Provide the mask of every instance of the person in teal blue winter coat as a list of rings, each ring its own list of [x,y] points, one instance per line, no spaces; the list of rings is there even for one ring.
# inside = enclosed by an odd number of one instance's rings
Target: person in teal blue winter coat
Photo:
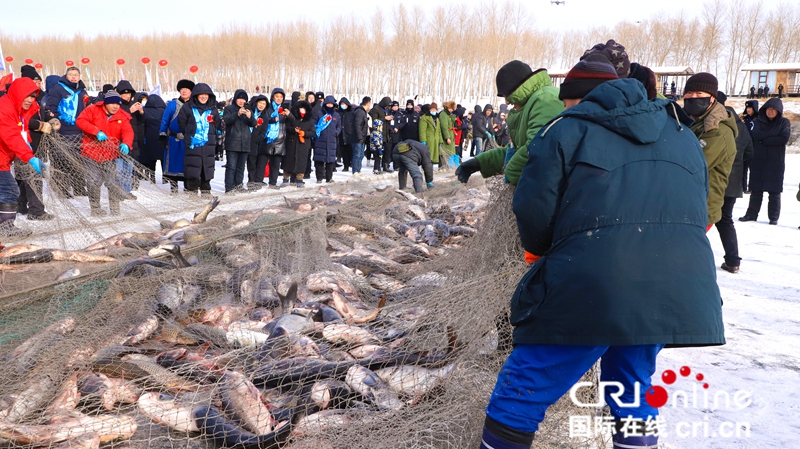
[[[178,189],[177,181],[184,180],[184,158],[185,154],[184,137],[178,122],[178,115],[183,105],[190,100],[192,91],[195,86],[194,82],[184,79],[177,82],[177,90],[180,96],[168,102],[162,116],[159,135],[165,146],[164,155],[162,159],[162,169],[163,177],[169,181],[172,193],[177,193]]]
[[[565,394],[597,360],[601,359],[601,381],[617,381],[624,385],[621,404],[632,404],[637,384],[642,401],[638,407],[624,408],[609,395],[617,390],[608,388],[604,397],[620,431],[613,436],[614,448],[656,448],[658,436],[646,433],[646,424],[658,414],[644,399],[654,371],[657,354],[665,346],[724,345],[725,339],[712,249],[706,236],[708,175],[702,149],[693,132],[679,121],[678,107],[667,100],[648,100],[644,86],[636,79],[619,79],[604,56],[581,61],[567,77],[575,82],[561,87],[560,96],[568,109],[542,128],[528,145],[528,159],[514,194],[513,205],[524,249],[540,257],[522,278],[511,300],[510,320],[513,327],[514,348],[501,371],[489,403],[481,448],[508,449],[529,448],[547,408]]]

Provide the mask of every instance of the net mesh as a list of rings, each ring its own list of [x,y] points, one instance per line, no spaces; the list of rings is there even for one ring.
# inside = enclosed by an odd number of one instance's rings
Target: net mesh
[[[486,403],[509,350],[508,300],[526,268],[511,207],[512,189],[500,181],[473,180],[467,185],[441,182],[423,198],[361,183],[295,192],[282,197],[247,195],[227,200],[205,218],[215,201],[195,195],[175,195],[146,168],[134,163],[132,172],[141,174],[135,201],[126,201],[119,216],[91,217],[86,198],[62,199],[75,176],[89,176],[72,141],[48,137],[52,168],[41,191],[46,205],[59,218],[49,223],[34,223],[35,235],[1,253],[5,266],[27,270],[4,270],[0,305],[0,444],[21,447],[187,447],[391,448],[404,447],[462,448],[479,446]],[[568,438],[569,415],[586,415],[566,397],[551,407],[532,447],[551,448],[607,447],[603,438]],[[39,263],[20,263],[45,258],[45,250],[60,259]],[[590,389],[582,389],[585,402],[595,401]],[[584,377],[596,382],[596,368]]]

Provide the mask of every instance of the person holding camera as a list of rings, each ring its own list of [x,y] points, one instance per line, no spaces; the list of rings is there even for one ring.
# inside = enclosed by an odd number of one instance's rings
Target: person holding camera
[[[225,174],[225,192],[228,193],[243,189],[244,172],[251,147],[251,128],[255,127],[257,120],[252,111],[247,107],[248,95],[243,89],[237,89],[234,94],[231,104],[225,107],[222,116],[226,126],[226,133],[225,146],[227,160]]]

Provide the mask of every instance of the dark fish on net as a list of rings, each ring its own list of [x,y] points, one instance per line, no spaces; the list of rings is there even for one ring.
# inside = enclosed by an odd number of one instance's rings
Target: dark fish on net
[[[236,293],[240,291],[242,283],[246,278],[246,277],[251,275],[261,268],[261,259],[249,263],[241,267],[235,271],[228,282],[228,291]]]
[[[135,249],[148,250],[158,246],[159,242],[155,239],[151,240],[147,240],[135,238],[127,238],[121,241],[122,246]]]
[[[292,311],[293,314],[298,314],[310,317],[313,321],[326,323],[339,321],[343,320],[342,315],[334,309],[322,303],[316,302],[308,302],[297,304]]]
[[[428,260],[431,256],[429,252],[416,245],[403,245],[405,246],[400,246],[390,249],[385,255],[390,259],[401,264],[408,264]]]
[[[346,382],[334,379],[323,379],[304,389],[302,395],[307,395],[311,403],[320,410],[332,408],[348,408],[351,402],[358,399],[359,395],[354,392]]]
[[[441,247],[441,242],[439,238],[433,225],[426,225],[424,229],[421,234],[424,242],[432,247]]]
[[[449,226],[450,235],[457,236],[462,236],[471,237],[473,236],[478,232],[473,228],[462,226]]]
[[[315,358],[298,357],[290,359],[271,361],[261,365],[250,375],[253,383],[264,388],[274,388],[284,385],[289,385],[297,383],[303,383],[322,378],[342,378],[357,361],[341,362],[329,362]]]
[[[202,384],[215,384],[220,381],[221,375],[219,368],[215,365],[213,361],[207,360],[200,355],[195,353],[189,353],[186,348],[174,349],[157,355],[155,361],[161,366]]]
[[[179,323],[170,319],[162,321],[161,329],[161,333],[159,337],[162,341],[175,344],[194,345],[198,344],[202,341],[195,333],[188,331],[186,327]]]
[[[81,396],[81,402],[83,406],[96,407],[101,407],[108,411],[112,411],[117,403],[136,403],[140,394],[141,390],[137,387],[126,382],[122,379],[112,378],[100,373],[96,374],[93,373],[80,379],[78,383],[78,390]]]
[[[220,447],[243,449],[278,449],[291,433],[292,423],[284,423],[267,435],[259,435],[246,431],[233,422],[229,420],[218,410],[214,407],[204,406],[194,410],[197,428],[205,435],[212,438]]]
[[[143,349],[136,347],[121,345],[113,345],[104,347],[97,351],[93,357],[93,360],[98,360],[119,358],[128,354],[142,354],[145,352]]]
[[[199,342],[206,342],[223,349],[233,349],[226,337],[226,333],[225,331],[214,326],[211,326],[199,323],[187,325],[185,332],[194,336],[195,336]]]
[[[193,217],[192,223],[196,224],[200,224],[205,223],[209,215],[220,203],[219,197],[213,197],[210,203],[206,205],[204,209],[199,213],[195,214],[194,219]]]
[[[353,269],[357,269],[366,275],[375,273],[384,274],[393,274],[393,272],[389,271],[377,263],[357,256],[343,256],[336,259],[336,262]]]
[[[153,315],[144,320],[144,321],[130,330],[122,343],[124,345],[135,345],[146,340],[157,330],[159,323],[157,316]]]
[[[154,259],[140,259],[131,262],[126,265],[120,272],[117,276],[118,279],[122,278],[132,272],[135,268],[143,265],[147,265],[159,268],[176,268],[172,263]]]
[[[0,259],[0,263],[9,265],[18,264],[45,263],[52,261],[54,257],[52,251],[45,249],[38,249],[40,250],[31,251]]]
[[[165,250],[172,255],[175,260],[175,266],[178,268],[185,268],[193,265],[185,259],[181,252],[180,246],[176,244],[176,245],[164,247]]]

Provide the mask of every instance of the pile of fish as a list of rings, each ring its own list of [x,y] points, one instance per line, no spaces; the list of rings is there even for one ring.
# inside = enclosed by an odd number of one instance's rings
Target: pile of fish
[[[408,408],[434,397],[458,368],[457,357],[462,346],[452,328],[419,328],[426,308],[404,304],[403,300],[444,285],[445,276],[431,271],[401,282],[399,274],[408,272],[410,266],[437,257],[476,233],[486,200],[480,192],[470,190],[468,200],[443,200],[435,207],[403,191],[388,208],[363,214],[360,218],[377,224],[372,227],[338,223],[336,214],[328,215],[328,267],[307,275],[283,274],[261,254],[257,238],[226,239],[215,244],[211,251],[216,262],[181,255],[179,242],[191,240],[191,223],[164,224],[169,243],[152,236],[116,236],[87,251],[127,243],[153,255],[169,254],[171,261],[145,257],[132,262],[119,272],[116,282],[142,280],[142,291],[152,291],[152,311],[140,316],[103,345],[82,345],[64,357],[64,365],[41,367],[48,350],[71,336],[79,324],[74,317],[65,317],[25,340],[3,356],[2,373],[24,379],[11,393],[0,397],[0,442],[33,447],[96,448],[111,441],[137,440],[137,430],[144,425],[169,428],[170,438],[203,437],[214,441],[218,447],[255,448],[301,447],[304,438]],[[430,334],[426,351],[409,350],[408,340],[423,331]],[[242,213],[237,219],[253,223],[259,216]]]

